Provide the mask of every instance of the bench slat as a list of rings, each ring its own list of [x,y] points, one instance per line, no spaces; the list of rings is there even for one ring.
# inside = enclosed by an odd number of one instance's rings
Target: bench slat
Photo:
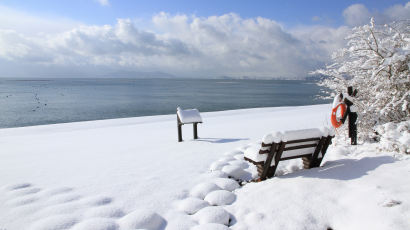
[[[280,159],[280,161],[288,160],[293,159],[299,158],[308,157],[312,155],[312,153],[308,154],[294,156],[286,157]]]
[[[304,145],[300,145],[288,147],[285,148],[284,151],[299,149],[301,149],[315,147],[318,145],[316,144],[308,144]]]
[[[298,143],[312,141],[318,141],[321,139],[319,138],[309,138],[305,139],[301,139],[288,141],[285,143],[289,144]]]

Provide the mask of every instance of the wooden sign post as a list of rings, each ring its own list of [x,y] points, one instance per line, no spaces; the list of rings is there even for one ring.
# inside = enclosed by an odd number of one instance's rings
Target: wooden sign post
[[[177,117],[178,137],[178,142],[182,142],[183,141],[182,136],[182,125],[187,124],[193,124],[193,135],[194,139],[198,139],[198,134],[197,127],[198,123],[202,123],[202,119],[197,109],[193,109],[183,110],[179,107],[177,109]]]
[[[354,91],[352,86],[347,87],[348,96],[344,96],[344,103],[346,104],[347,108],[346,112],[343,118],[342,119],[343,124],[348,117],[348,127],[349,137],[351,140],[351,145],[357,145],[357,124],[356,124],[358,116],[357,114],[357,110],[352,101],[352,97],[356,96],[358,92],[356,88]]]

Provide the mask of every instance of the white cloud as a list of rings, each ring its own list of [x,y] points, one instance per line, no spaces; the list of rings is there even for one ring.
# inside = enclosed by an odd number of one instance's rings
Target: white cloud
[[[96,1],[102,6],[109,6],[110,5],[109,0],[94,0]]]
[[[247,19],[242,18],[235,14],[229,14],[205,18],[183,15],[172,15],[161,13],[152,18],[154,33],[137,29],[129,19],[119,19],[114,26],[89,26],[81,25],[67,31],[55,34],[25,35],[12,30],[0,30],[0,59],[3,59],[3,67],[14,66],[9,63],[34,66],[46,69],[52,67],[66,68],[70,66],[76,67],[80,66],[84,69],[95,70],[95,67],[107,67],[113,70],[160,71],[180,76],[218,76],[222,75],[235,76],[279,77],[297,78],[303,77],[324,58],[318,58],[317,53],[325,53],[329,51],[326,47],[335,45],[319,43],[314,36],[307,43],[296,33],[287,31],[278,23],[272,20],[260,17]]]
[[[344,18],[347,25],[352,26],[357,26],[367,24],[369,23],[371,17],[375,18],[376,23],[382,24],[397,20],[401,20],[410,19],[410,1],[404,5],[399,4],[388,8],[382,12],[375,11],[371,12],[362,4],[354,4],[345,9],[343,13]]]
[[[142,30],[138,28],[128,19],[118,19],[114,25],[92,26],[69,22],[64,25],[65,20],[40,18],[19,12],[13,17],[9,9],[0,8],[0,19],[3,12],[8,12],[9,17],[17,21],[21,17],[21,22],[8,23],[0,22],[0,66],[3,76],[30,76],[40,74],[59,75],[59,73],[71,73],[92,75],[122,71],[153,72],[163,72],[185,77],[242,76],[299,78],[306,76],[308,72],[317,68],[329,61],[331,53],[344,45],[344,38],[350,29],[345,26],[334,28],[319,26],[309,26],[287,29],[276,21],[261,17],[251,18],[243,18],[233,13],[218,16],[202,17],[183,15],[172,15],[160,12],[151,19],[152,28]],[[363,5],[353,5],[345,10],[344,15],[351,25],[354,21],[366,20],[369,12]],[[383,14],[387,18],[393,15],[405,17],[409,4],[405,6],[395,6],[386,10]],[[26,28],[37,28],[27,34]],[[38,26],[45,21],[44,28]]]

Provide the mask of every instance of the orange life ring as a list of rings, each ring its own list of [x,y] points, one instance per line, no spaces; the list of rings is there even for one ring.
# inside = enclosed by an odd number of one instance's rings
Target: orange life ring
[[[338,110],[339,106],[341,110],[341,117],[343,117],[346,111],[347,106],[343,103],[341,103],[336,106],[336,107],[332,109],[331,120],[331,124],[332,122],[333,127],[338,128],[343,124],[341,120],[338,120],[336,114]]]

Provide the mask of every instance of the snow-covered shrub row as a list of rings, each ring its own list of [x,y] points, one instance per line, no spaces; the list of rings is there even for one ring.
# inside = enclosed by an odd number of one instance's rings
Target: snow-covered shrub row
[[[250,169],[249,164],[244,161],[244,151],[238,149],[226,153],[219,159],[210,165],[210,172],[205,174],[207,179],[201,183],[193,187],[189,192],[188,197],[176,203],[176,208],[180,214],[177,215],[178,220],[166,229],[174,229],[216,229],[229,229],[231,215],[223,208],[232,204],[236,201],[235,189],[241,188],[238,181],[246,181],[251,179],[257,174],[256,170]]]
[[[379,147],[381,150],[401,152],[402,153],[410,154],[410,120],[398,123],[389,122],[383,125],[377,126],[376,130],[380,135],[380,143]]]
[[[321,81],[319,84],[330,89],[329,96],[333,96],[338,93],[342,92],[346,92],[348,85],[358,90],[357,98],[353,98],[355,104],[358,108],[359,120],[358,118],[359,133],[364,137],[372,133],[377,125],[382,125],[389,122],[400,122],[410,119],[410,74],[409,70],[410,54],[410,20],[395,22],[388,25],[376,25],[372,18],[370,24],[353,28],[350,35],[347,38],[347,47],[339,50],[332,55],[332,63],[324,69],[316,70],[313,74],[322,74],[328,77]]]

